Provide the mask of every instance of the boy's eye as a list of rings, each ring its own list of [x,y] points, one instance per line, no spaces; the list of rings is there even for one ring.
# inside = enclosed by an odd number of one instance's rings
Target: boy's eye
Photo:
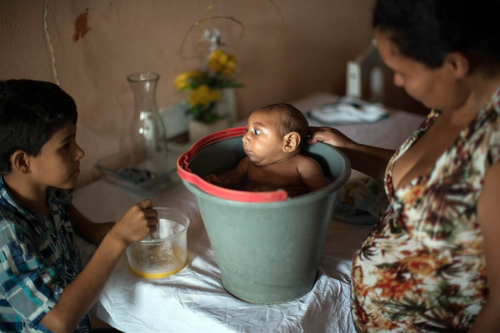
[[[69,149],[70,142],[69,144],[69,142],[67,143],[63,146],[62,145],[61,150],[65,150]]]
[[[245,131],[245,133],[248,133],[248,128],[246,128]]]
[[[254,129],[254,133],[257,135],[260,135],[261,133],[261,131],[257,129],[255,131]]]

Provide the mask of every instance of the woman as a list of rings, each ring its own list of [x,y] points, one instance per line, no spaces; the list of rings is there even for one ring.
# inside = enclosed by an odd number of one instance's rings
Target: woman
[[[500,0],[465,1],[461,0],[379,0],[375,6],[374,20],[375,36],[380,54],[387,66],[394,70],[394,83],[404,88],[413,97],[433,110],[423,124],[396,152],[355,143],[334,129],[315,128],[310,143],[321,141],[342,149],[350,158],[353,168],[379,179],[383,179],[390,204],[386,213],[366,239],[353,259],[352,272],[352,315],[358,331],[393,331],[398,332],[421,331],[444,332],[500,332],[500,260],[496,257],[500,252],[500,145],[500,37],[497,24],[500,7]]]

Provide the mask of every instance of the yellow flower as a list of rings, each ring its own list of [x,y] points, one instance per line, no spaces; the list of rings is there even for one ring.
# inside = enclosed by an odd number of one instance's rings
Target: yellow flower
[[[217,73],[221,73],[230,75],[234,73],[236,69],[237,60],[235,56],[231,54],[225,52],[219,49],[217,49],[211,53],[208,59],[208,65],[213,71]]]
[[[207,85],[201,85],[190,93],[188,97],[188,101],[191,106],[202,105],[206,105],[212,102],[220,99],[220,95],[217,91],[212,89]]]
[[[175,82],[176,88],[177,90],[181,90],[189,86],[190,80],[191,79],[200,77],[202,74],[202,72],[197,70],[193,70],[195,71],[191,71],[185,72],[179,75],[175,78]]]

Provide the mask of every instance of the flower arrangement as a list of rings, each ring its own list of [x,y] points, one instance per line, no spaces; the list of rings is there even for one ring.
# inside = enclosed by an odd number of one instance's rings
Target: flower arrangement
[[[210,53],[207,59],[207,66],[206,70],[202,71],[197,70],[185,72],[176,77],[175,84],[177,90],[187,92],[187,100],[189,107],[188,112],[192,114],[195,120],[201,121],[209,124],[217,121],[220,117],[214,110],[217,102],[220,98],[220,90],[226,88],[236,88],[244,86],[235,80],[234,75],[237,65],[237,61],[234,55],[227,53],[220,49],[216,49]]]

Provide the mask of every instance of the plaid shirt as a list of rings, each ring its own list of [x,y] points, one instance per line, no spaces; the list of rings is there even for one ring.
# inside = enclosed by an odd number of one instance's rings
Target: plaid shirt
[[[64,206],[68,207],[71,202],[71,196],[67,191],[54,188],[48,188],[46,199],[52,215],[52,220],[18,205],[7,192],[2,177],[0,177],[0,332],[51,332],[40,322],[44,315],[48,313],[58,300],[65,287],[76,278],[80,271],[80,263],[74,246],[72,226]],[[90,332],[90,320],[87,314],[80,322],[76,332]]]

